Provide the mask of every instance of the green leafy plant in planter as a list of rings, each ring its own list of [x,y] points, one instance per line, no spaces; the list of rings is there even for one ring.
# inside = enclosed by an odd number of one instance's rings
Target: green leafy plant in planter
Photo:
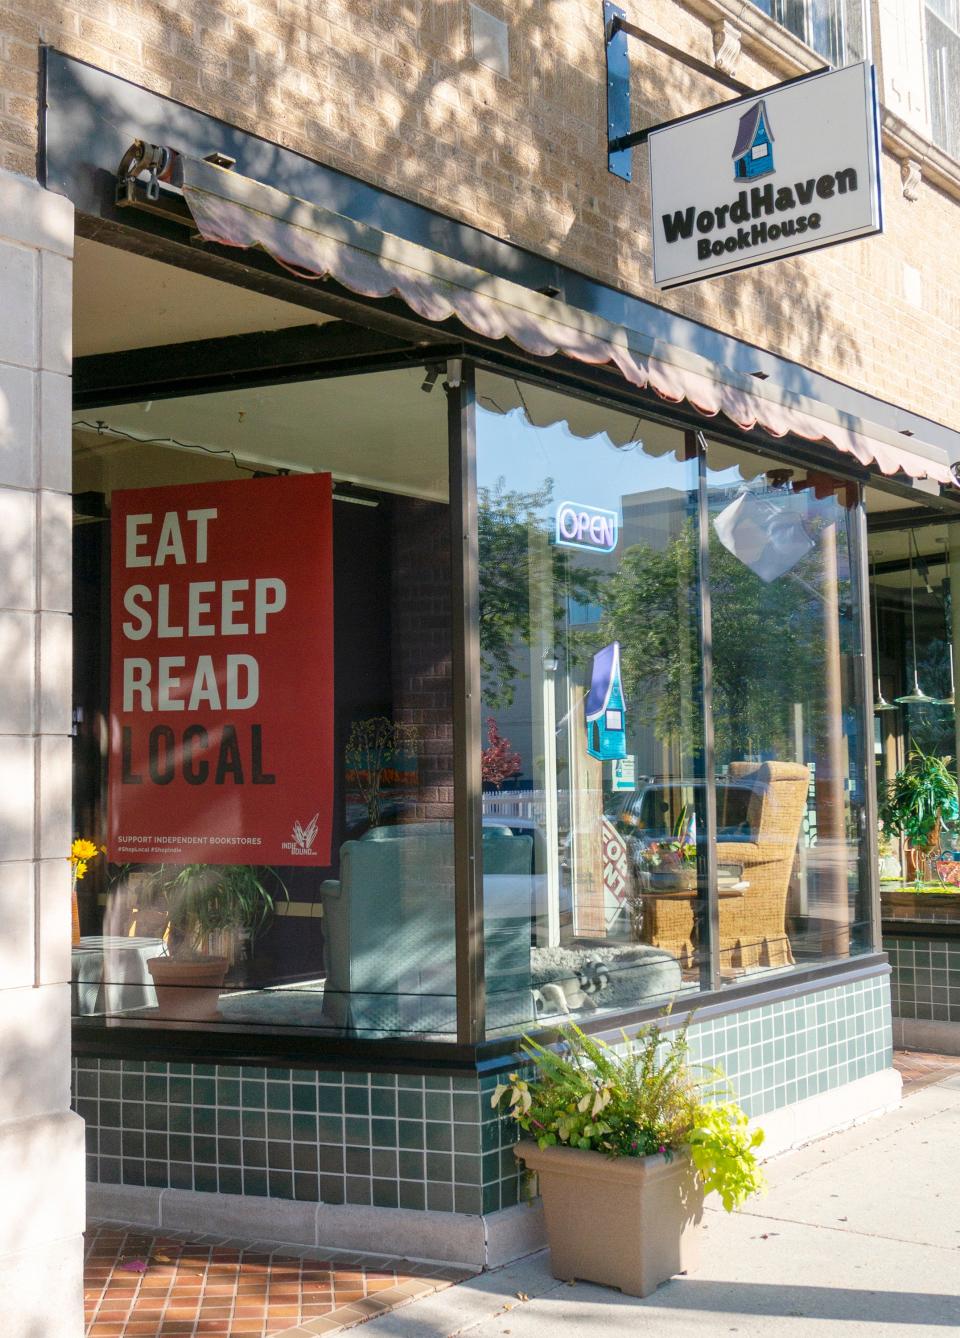
[[[696,1233],[705,1194],[716,1190],[728,1212],[765,1186],[756,1151],[763,1139],[762,1130],[750,1130],[745,1114],[733,1100],[719,1070],[696,1072],[689,1062],[686,1025],[669,1035],[652,1025],[615,1049],[571,1026],[563,1031],[561,1051],[548,1050],[525,1036],[521,1049],[535,1071],[529,1078],[515,1073],[493,1093],[492,1104],[504,1110],[531,1138],[519,1144],[515,1155],[537,1174],[544,1203],[554,1276],[606,1283],[631,1294],[646,1295],[673,1273],[691,1270],[695,1264]]]
[[[906,764],[889,783],[880,810],[882,829],[887,836],[905,839],[911,854],[914,878],[919,882],[924,878],[929,857],[939,846],[941,824],[955,821],[958,813],[958,790],[956,780],[949,770],[950,757],[925,753],[912,741]]]
[[[285,886],[276,871],[258,866],[198,864],[162,865],[150,872],[148,898],[165,909],[167,921],[166,954],[147,963],[157,988],[160,1011],[168,1015],[197,1017],[208,1015],[223,984],[237,946],[244,938],[252,941],[272,917],[278,898],[288,898]]]

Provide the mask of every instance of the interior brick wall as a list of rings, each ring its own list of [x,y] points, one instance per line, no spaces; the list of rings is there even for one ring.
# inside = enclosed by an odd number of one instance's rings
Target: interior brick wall
[[[414,498],[396,498],[394,504],[392,586],[391,608],[394,693],[394,717],[400,722],[417,727],[418,734],[419,775],[416,799],[408,820],[453,819],[453,729],[450,523],[448,505]]]
[[[38,45],[42,42],[373,183],[559,260],[589,275],[953,426],[960,427],[960,383],[953,373],[960,357],[960,249],[955,244],[959,203],[925,182],[913,204],[902,196],[899,162],[885,154],[886,234],[657,296],[651,287],[645,149],[635,151],[634,182],[627,184],[606,172],[605,77],[600,0],[483,0],[483,7],[509,26],[510,77],[498,75],[472,57],[468,0],[197,0],[8,0],[0,10],[0,166],[33,176],[36,155]],[[714,83],[634,43],[634,117],[638,125],[709,104],[723,96]],[[627,15],[701,58],[713,58],[707,0],[627,0]],[[758,88],[797,70],[744,56],[737,76]],[[905,265],[920,271],[923,294],[919,308],[905,300]]]

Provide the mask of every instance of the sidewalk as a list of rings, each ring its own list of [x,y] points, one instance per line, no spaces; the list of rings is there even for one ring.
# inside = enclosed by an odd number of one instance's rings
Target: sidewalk
[[[734,1216],[708,1210],[700,1270],[693,1276],[674,1279],[644,1301],[586,1284],[568,1285],[551,1277],[545,1252],[501,1270],[480,1276],[369,1322],[369,1338],[502,1338],[619,1338],[642,1333],[647,1338],[710,1338],[733,1333],[742,1338],[789,1338],[793,1335],[887,1338],[960,1332],[960,1069],[935,1082],[922,1058],[905,1066],[906,1100],[898,1111],[777,1159],[768,1165],[769,1193]]]

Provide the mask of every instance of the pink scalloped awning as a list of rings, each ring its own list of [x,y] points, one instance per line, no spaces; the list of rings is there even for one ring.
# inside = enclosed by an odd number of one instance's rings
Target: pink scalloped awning
[[[816,402],[796,397],[790,403],[742,388],[695,368],[654,356],[638,334],[445,256],[202,161],[182,157],[183,195],[203,240],[240,249],[261,248],[280,265],[308,281],[331,278],[350,291],[368,298],[401,298],[413,312],[434,324],[454,318],[468,329],[490,340],[507,339],[534,356],[548,358],[558,353],[590,365],[614,364],[629,383],[675,403],[686,401],[707,418],[722,414],[744,432],[758,427],[776,439],[791,434],[812,442],[825,441],[865,466],[876,465],[885,476],[901,471],[911,478],[954,483],[946,452],[925,443],[920,451],[847,426],[823,405],[824,416],[810,410]]]

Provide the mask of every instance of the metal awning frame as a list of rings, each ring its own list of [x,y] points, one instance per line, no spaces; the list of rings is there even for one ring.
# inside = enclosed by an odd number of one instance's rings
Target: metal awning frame
[[[954,481],[945,454],[938,448],[896,439],[902,434],[861,421],[810,398],[715,365],[689,351],[543,295],[455,259],[289,195],[230,170],[221,154],[198,160],[170,148],[137,141],[125,153],[116,185],[117,208],[145,210],[192,229],[204,242],[249,253],[260,247],[284,270],[311,285],[331,281],[357,296],[394,303],[422,318],[434,330],[463,327],[494,345],[507,339],[541,361],[560,355],[598,368],[613,363],[626,383],[676,405],[688,400],[703,417],[714,419],[722,413],[743,433],[759,426],[776,441],[792,434],[811,441],[826,440],[867,468],[874,462],[887,477],[901,470],[911,479],[936,479],[928,488]]]

